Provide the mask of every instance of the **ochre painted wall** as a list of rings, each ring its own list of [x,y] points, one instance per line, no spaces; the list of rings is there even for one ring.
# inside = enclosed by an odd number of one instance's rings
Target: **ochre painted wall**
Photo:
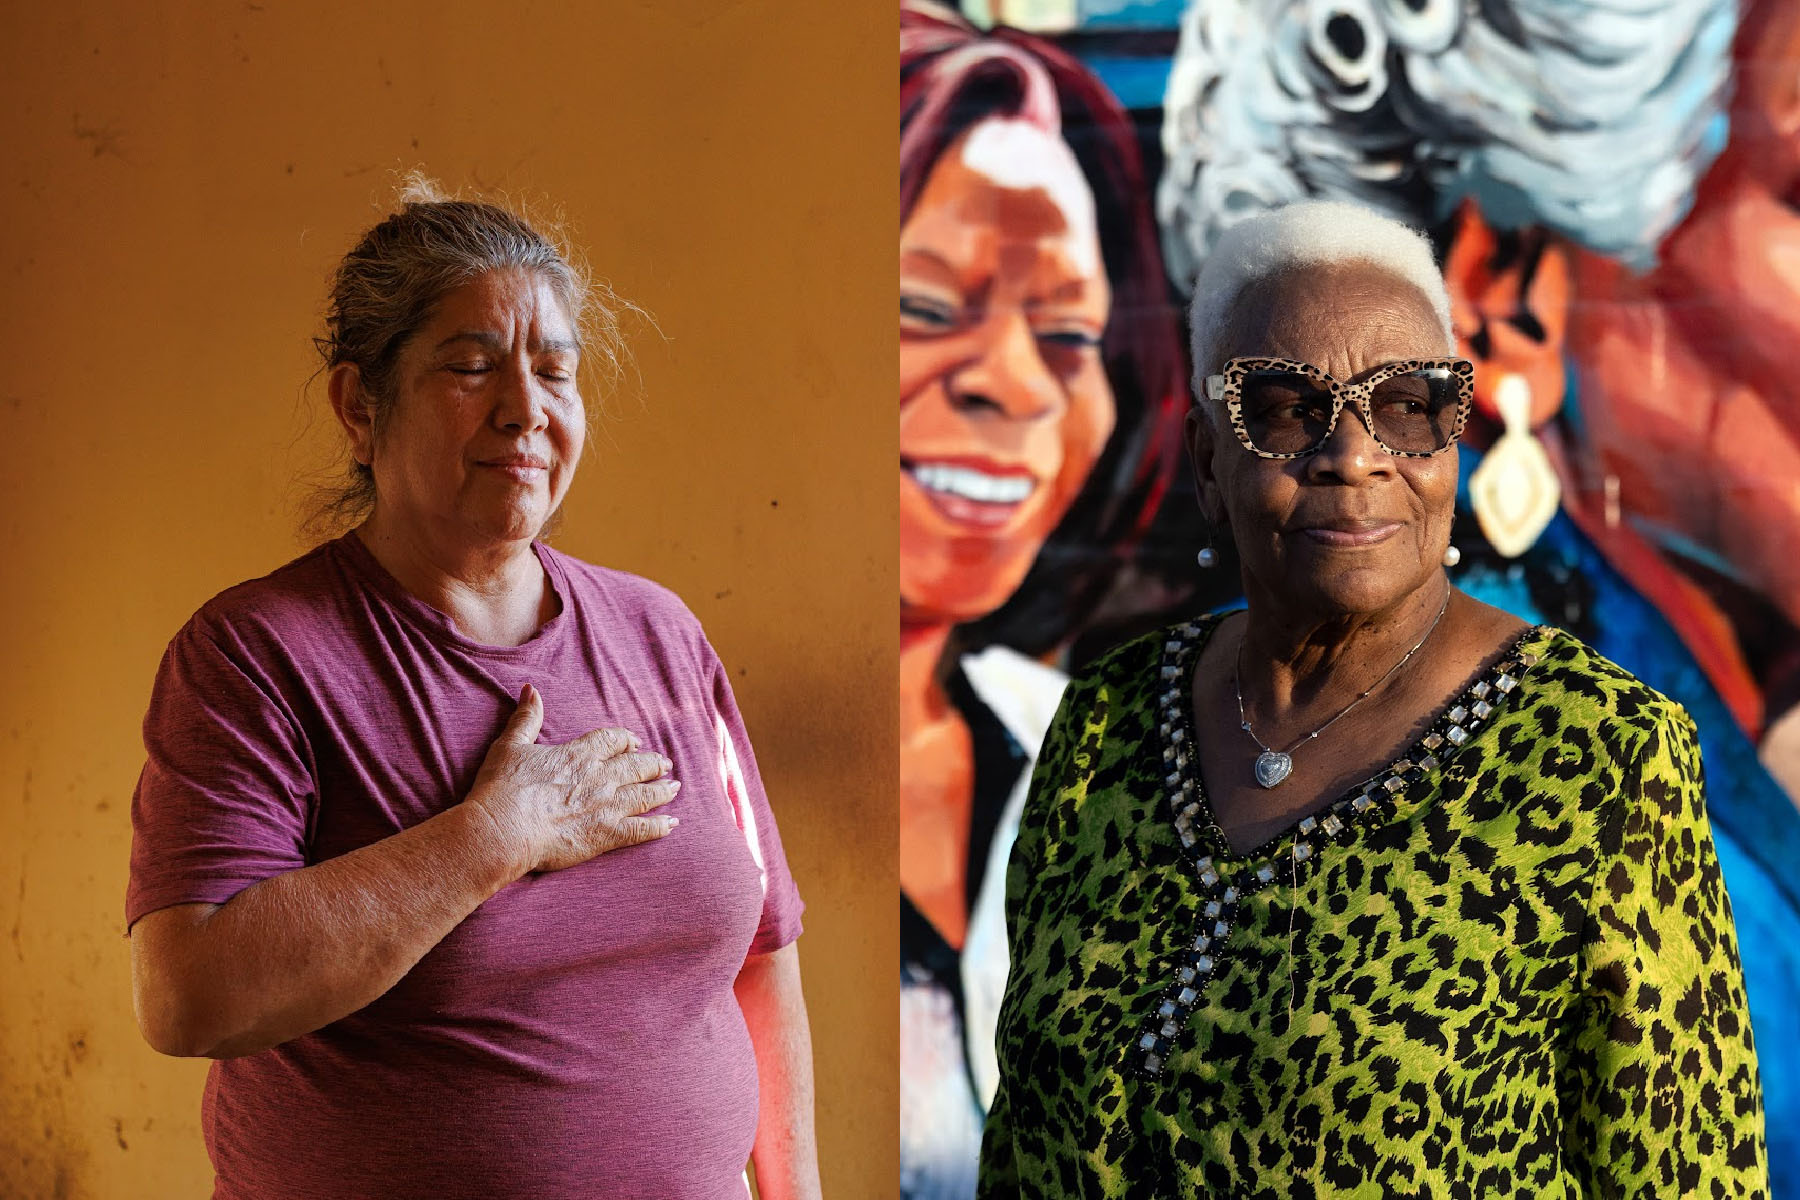
[[[877,396],[892,386],[892,12],[883,6],[744,3],[299,5],[260,3],[12,5],[0,61],[0,110],[9,115],[0,185],[0,749],[0,1197],[193,1197],[210,1188],[197,1119],[204,1064],[159,1058],[136,1032],[121,911],[142,714],[161,649],[192,610],[218,590],[294,557],[304,474],[328,462],[335,442],[311,348],[330,265],[393,196],[393,171],[419,166],[442,181],[556,203],[598,272],[657,318],[634,336],[638,379],[603,416],[556,540],[567,551],[667,583],[698,612],[733,674],[809,912],[802,950],[818,1065],[821,1156],[828,1196],[889,1196],[895,1191],[894,423]]]

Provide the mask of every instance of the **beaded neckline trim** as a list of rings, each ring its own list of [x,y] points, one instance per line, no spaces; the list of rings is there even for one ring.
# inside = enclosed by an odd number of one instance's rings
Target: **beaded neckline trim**
[[[1216,972],[1243,898],[1272,886],[1293,884],[1328,845],[1348,843],[1359,828],[1391,820],[1407,789],[1441,767],[1486,724],[1538,658],[1521,648],[1549,631],[1536,625],[1521,635],[1497,663],[1436,718],[1428,731],[1395,761],[1319,813],[1306,816],[1238,864],[1223,862],[1230,854],[1200,786],[1189,716],[1192,672],[1207,624],[1195,619],[1173,628],[1166,637],[1159,669],[1159,719],[1168,810],[1188,863],[1204,897],[1194,936],[1163,968],[1172,975],[1154,1010],[1137,1026],[1130,1060],[1137,1075],[1158,1078],[1176,1042],[1197,1008],[1204,985]],[[1292,840],[1291,850],[1268,853]]]

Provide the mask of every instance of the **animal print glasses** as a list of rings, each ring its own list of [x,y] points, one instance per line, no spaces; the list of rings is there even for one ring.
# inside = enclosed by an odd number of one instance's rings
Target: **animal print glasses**
[[[1247,450],[1266,459],[1293,459],[1313,454],[1329,439],[1346,404],[1353,404],[1377,443],[1392,456],[1430,457],[1455,444],[1467,419],[1473,390],[1473,364],[1462,358],[1407,359],[1384,365],[1362,380],[1348,384],[1309,364],[1280,358],[1241,357],[1228,360],[1220,373],[1206,377],[1207,397],[1224,401],[1234,432]]]

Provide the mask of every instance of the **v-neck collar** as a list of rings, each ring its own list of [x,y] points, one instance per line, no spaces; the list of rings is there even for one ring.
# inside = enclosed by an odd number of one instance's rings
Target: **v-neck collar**
[[[1392,818],[1397,800],[1435,773],[1501,709],[1556,631],[1546,626],[1532,626],[1523,631],[1493,665],[1439,711],[1425,732],[1385,767],[1331,803],[1292,822],[1247,852],[1233,851],[1218,825],[1200,777],[1192,707],[1193,679],[1201,650],[1225,619],[1222,614],[1190,621],[1166,630],[1160,665],[1159,723],[1168,803],[1166,812],[1190,858],[1209,857],[1216,862],[1262,864],[1291,838],[1302,839],[1295,851],[1303,862],[1328,841],[1342,840],[1351,826],[1377,824]]]

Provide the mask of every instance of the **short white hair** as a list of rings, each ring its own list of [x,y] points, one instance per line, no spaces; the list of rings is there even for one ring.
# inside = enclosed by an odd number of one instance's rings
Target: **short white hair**
[[[1246,288],[1293,269],[1366,262],[1392,275],[1399,282],[1417,289],[1429,302],[1442,328],[1447,346],[1455,346],[1448,293],[1428,239],[1416,229],[1364,207],[1336,201],[1297,201],[1235,223],[1222,232],[1197,277],[1189,312],[1194,396],[1203,397],[1205,377],[1216,372],[1233,313]]]

